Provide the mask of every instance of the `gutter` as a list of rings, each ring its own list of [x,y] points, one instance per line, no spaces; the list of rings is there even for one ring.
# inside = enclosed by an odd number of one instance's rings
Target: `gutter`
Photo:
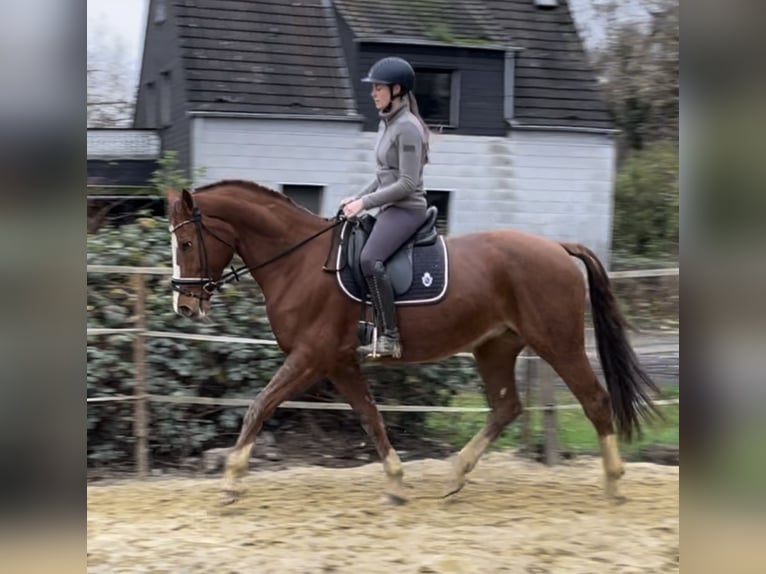
[[[328,121],[363,122],[365,117],[357,114],[348,116],[332,115],[290,114],[280,113],[276,114],[264,113],[234,112],[224,112],[197,110],[187,111],[187,116],[191,118],[199,117],[218,118],[249,119],[295,120]]]
[[[543,131],[560,132],[586,133],[599,134],[605,134],[612,135],[620,133],[622,130],[611,128],[579,127],[571,126],[554,126],[542,125],[522,124],[516,121],[507,122],[511,128],[515,130]]]

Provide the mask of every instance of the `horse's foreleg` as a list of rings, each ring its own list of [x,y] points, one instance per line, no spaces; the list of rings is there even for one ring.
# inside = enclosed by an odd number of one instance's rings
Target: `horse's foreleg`
[[[265,388],[258,394],[249,407],[243,421],[240,434],[234,447],[227,457],[223,491],[223,504],[229,504],[237,501],[237,482],[247,471],[248,461],[257,435],[263,424],[273,413],[279,404],[307,388],[322,376],[315,367],[309,366],[309,361],[297,354],[290,354]]]
[[[484,427],[463,447],[454,460],[453,473],[448,483],[445,496],[453,495],[464,487],[466,480],[466,476],[474,467],[487,448],[514,419],[522,412],[523,408],[517,392],[514,373],[516,358],[524,346],[523,341],[514,332],[509,331],[483,343],[474,350],[477,368],[484,383],[487,400],[491,409]]]
[[[394,504],[402,504],[407,501],[402,484],[403,472],[401,462],[398,455],[392,446],[387,435],[382,417],[369,390],[369,386],[356,363],[339,367],[329,376],[338,390],[349,403],[355,412],[360,416],[363,428],[372,439],[382,461],[387,478],[386,495],[389,501]]]

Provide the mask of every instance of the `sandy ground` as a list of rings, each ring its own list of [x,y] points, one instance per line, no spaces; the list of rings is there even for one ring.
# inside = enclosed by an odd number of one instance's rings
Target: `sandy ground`
[[[379,463],[348,469],[302,467],[279,471],[251,472],[244,481],[245,496],[235,507],[218,507],[220,481],[216,479],[155,479],[88,486],[88,573],[146,572],[265,573],[559,573],[678,573],[678,468],[644,463],[628,463],[621,491],[629,500],[620,506],[608,503],[602,495],[600,459],[583,457],[551,469],[504,452],[487,454],[472,473],[470,482],[462,492],[447,500],[439,499],[449,468],[447,460],[424,460],[405,463],[405,477],[413,500],[399,508],[382,503],[383,473]]]

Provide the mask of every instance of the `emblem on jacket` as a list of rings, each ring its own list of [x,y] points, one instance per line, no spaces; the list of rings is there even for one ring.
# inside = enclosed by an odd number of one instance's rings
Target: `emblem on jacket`
[[[422,277],[421,280],[422,284],[426,287],[430,287],[431,286],[433,282],[433,278],[429,272],[425,272]]]

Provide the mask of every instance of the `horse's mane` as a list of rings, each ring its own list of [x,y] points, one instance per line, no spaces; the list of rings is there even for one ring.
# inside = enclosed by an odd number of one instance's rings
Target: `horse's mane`
[[[201,186],[193,190],[193,194],[210,191],[221,187],[230,186],[237,186],[269,197],[317,217],[327,220],[327,218],[323,218],[305,207],[297,203],[285,194],[255,182],[246,180],[229,179],[222,180]]]

